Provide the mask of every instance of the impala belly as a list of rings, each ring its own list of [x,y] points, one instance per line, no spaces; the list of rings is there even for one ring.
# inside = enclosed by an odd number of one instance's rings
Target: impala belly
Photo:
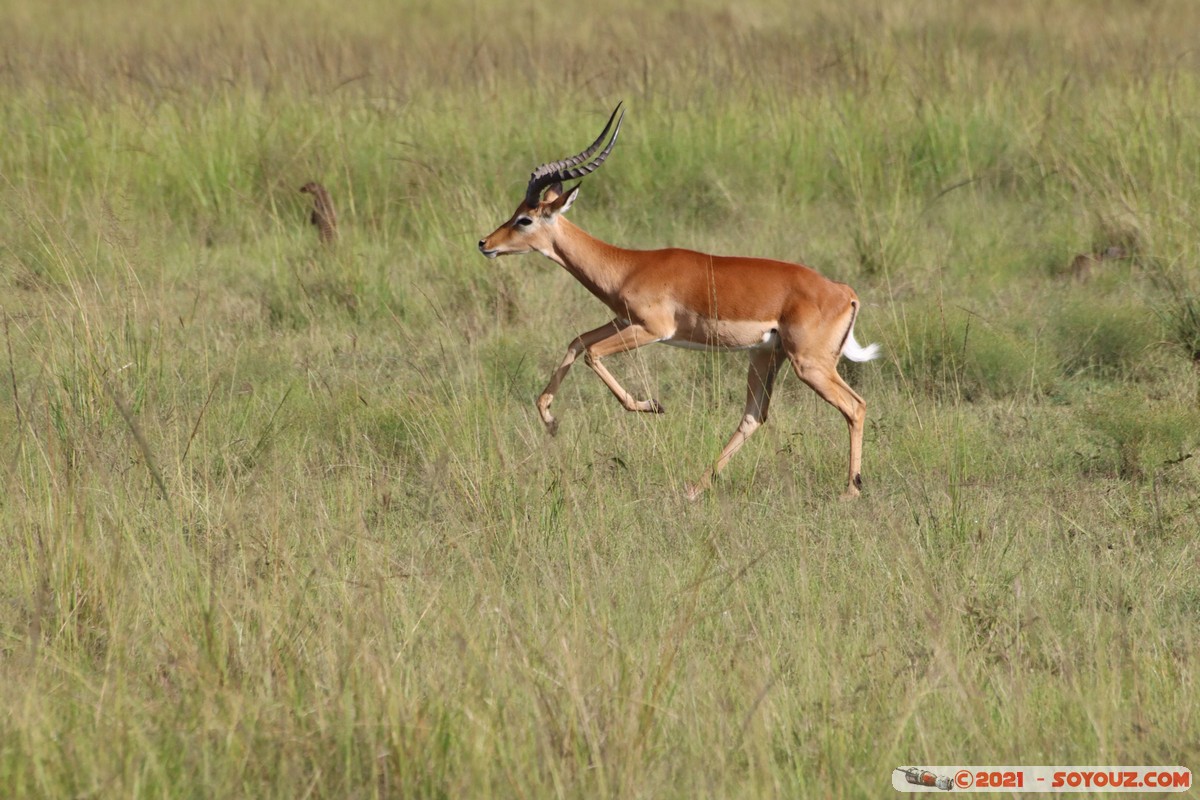
[[[665,344],[689,349],[714,350],[776,349],[779,345],[778,323],[774,321],[745,321],[735,322],[724,320],[704,320],[693,322],[689,325],[681,325],[672,336],[661,341]]]

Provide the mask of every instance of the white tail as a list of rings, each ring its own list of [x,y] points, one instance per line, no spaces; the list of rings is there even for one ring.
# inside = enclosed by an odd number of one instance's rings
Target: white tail
[[[851,327],[843,346],[841,354],[846,358],[852,361],[859,362],[866,362],[878,358],[882,352],[881,346],[877,343],[873,343],[865,347],[861,346],[855,339],[853,331],[853,327]]]

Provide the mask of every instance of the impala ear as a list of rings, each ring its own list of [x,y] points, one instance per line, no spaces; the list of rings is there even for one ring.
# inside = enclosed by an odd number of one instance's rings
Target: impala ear
[[[553,214],[561,214],[566,212],[572,205],[578,194],[581,184],[577,184],[564,194],[560,192],[558,196],[552,200],[549,211]],[[561,185],[557,186],[561,191]]]
[[[542,202],[552,202],[564,193],[562,182],[555,182],[545,189],[542,198]]]

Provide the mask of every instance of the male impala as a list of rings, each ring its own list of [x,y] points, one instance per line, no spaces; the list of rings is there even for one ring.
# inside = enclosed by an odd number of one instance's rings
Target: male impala
[[[744,418],[719,456],[696,483],[686,487],[689,500],[698,497],[744,443],[767,418],[774,379],[786,359],[801,379],[841,412],[849,424],[850,443],[849,478],[845,498],[859,495],[865,401],[843,381],[836,369],[840,355],[855,361],[868,361],[879,355],[879,345],[859,346],[852,333],[859,305],[855,291],[802,265],[756,258],[715,256],[679,249],[641,251],[620,248],[595,239],[563,217],[578,195],[580,183],[564,192],[561,181],[583,177],[601,166],[614,147],[623,118],[619,103],[601,134],[591,146],[576,156],[536,167],[514,215],[477,245],[487,258],[536,251],[558,263],[615,313],[613,321],[576,337],[536,404],[541,418],[552,435],[558,426],[549,409],[556,391],[576,358],[583,352],[586,362],[628,411],[663,413],[657,400],[636,400],[618,383],[601,361],[604,357],[655,343],[710,350],[748,350],[751,356]],[[616,119],[616,127],[606,147],[599,149]]]

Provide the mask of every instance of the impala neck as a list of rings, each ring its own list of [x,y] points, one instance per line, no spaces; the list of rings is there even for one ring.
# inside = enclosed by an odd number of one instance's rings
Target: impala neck
[[[632,266],[632,252],[606,243],[590,235],[563,217],[557,220],[558,230],[548,249],[540,252],[563,267],[590,291],[612,308],[620,289]]]

